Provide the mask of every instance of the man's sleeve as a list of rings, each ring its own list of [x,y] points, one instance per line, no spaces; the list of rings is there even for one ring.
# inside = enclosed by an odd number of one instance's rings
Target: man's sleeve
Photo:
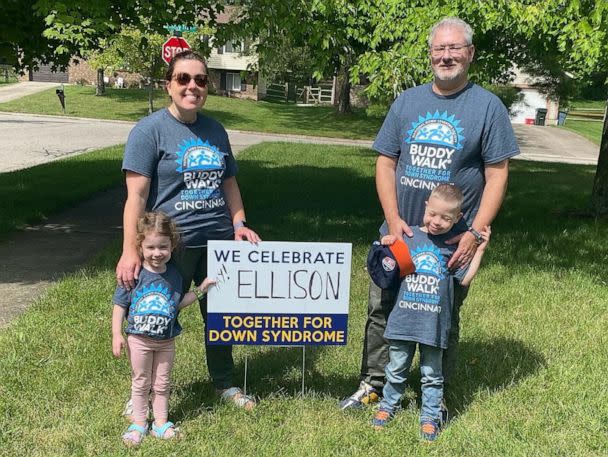
[[[391,157],[398,157],[400,153],[401,144],[399,120],[395,107],[397,100],[391,107],[384,121],[372,146],[373,149],[379,153]]]
[[[485,128],[482,138],[482,155],[484,163],[489,164],[497,163],[517,155],[520,153],[519,149],[507,110],[499,99],[495,99],[488,111],[488,119],[486,119],[487,128]]]

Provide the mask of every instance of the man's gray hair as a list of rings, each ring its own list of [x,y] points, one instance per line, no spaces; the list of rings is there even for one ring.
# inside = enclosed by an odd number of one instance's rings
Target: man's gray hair
[[[470,25],[461,19],[456,17],[445,17],[431,28],[428,38],[428,42],[429,48],[432,44],[432,41],[438,29],[445,27],[458,27],[462,29],[464,33],[467,46],[472,44],[473,36],[474,32]]]

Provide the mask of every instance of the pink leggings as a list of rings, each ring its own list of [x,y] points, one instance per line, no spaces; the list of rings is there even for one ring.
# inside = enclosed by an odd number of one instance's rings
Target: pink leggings
[[[151,389],[154,395],[152,396],[154,417],[157,423],[164,424],[168,417],[168,404],[170,392],[170,375],[175,355],[175,343],[174,338],[166,340],[158,340],[143,336],[130,334],[127,338],[127,342],[132,374],[132,391],[131,395],[133,407],[133,422],[146,422],[150,393]]]

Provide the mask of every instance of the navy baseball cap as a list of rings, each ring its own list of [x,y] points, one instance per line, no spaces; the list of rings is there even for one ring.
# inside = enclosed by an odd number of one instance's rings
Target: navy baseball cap
[[[391,246],[383,245],[376,240],[372,245],[368,255],[367,264],[367,270],[375,284],[382,289],[386,289],[398,287],[402,278],[407,275],[415,272],[415,267],[407,245],[403,240],[398,239]]]

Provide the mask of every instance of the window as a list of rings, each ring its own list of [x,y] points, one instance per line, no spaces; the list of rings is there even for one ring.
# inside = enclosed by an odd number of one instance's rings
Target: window
[[[231,91],[241,91],[241,78],[240,73],[226,73],[226,90]]]
[[[226,44],[217,48],[217,54],[232,53],[239,53],[243,52],[243,45],[239,43],[237,43],[227,42]]]

